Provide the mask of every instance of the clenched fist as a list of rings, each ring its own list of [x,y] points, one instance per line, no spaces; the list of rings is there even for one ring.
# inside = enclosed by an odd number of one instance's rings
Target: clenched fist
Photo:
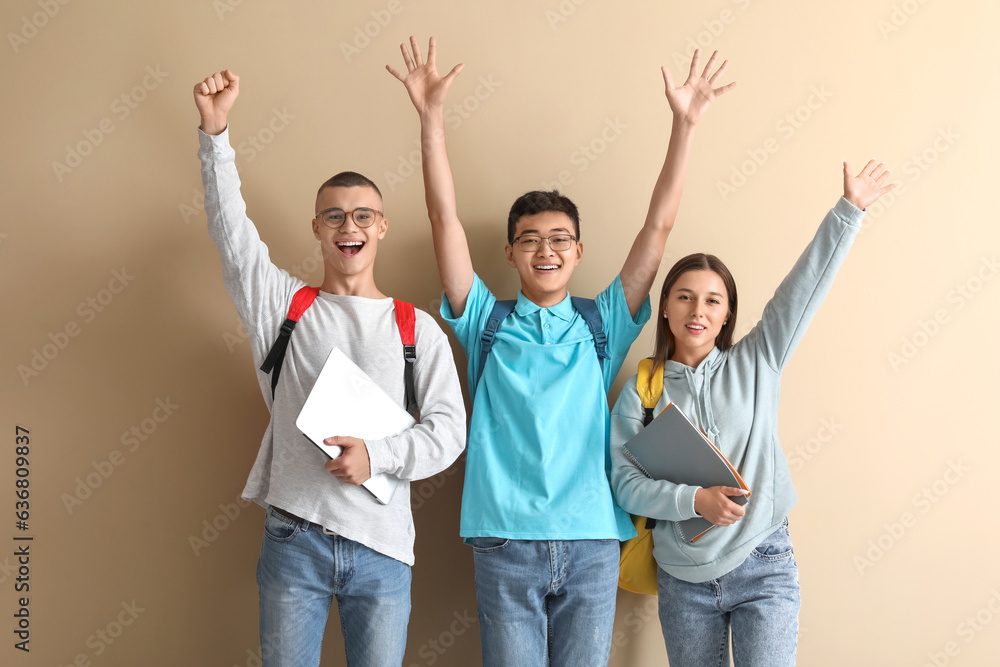
[[[201,116],[201,130],[207,134],[217,135],[226,129],[228,122],[228,112],[232,107],[239,93],[239,77],[230,70],[226,69],[210,76],[195,85],[193,93],[196,105]]]

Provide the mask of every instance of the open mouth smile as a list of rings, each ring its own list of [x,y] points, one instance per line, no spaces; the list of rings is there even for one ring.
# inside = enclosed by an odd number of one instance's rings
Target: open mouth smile
[[[341,253],[349,257],[352,257],[359,253],[365,244],[363,241],[357,240],[349,240],[347,241],[340,241],[335,243],[336,246]]]

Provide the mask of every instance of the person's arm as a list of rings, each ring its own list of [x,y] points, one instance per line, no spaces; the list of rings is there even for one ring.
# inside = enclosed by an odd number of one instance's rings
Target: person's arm
[[[618,503],[626,512],[659,520],[680,521],[702,516],[717,526],[728,526],[740,520],[745,513],[745,508],[732,501],[728,496],[735,496],[744,494],[742,489],[721,486],[704,488],[651,479],[626,457],[622,447],[643,428],[641,416],[642,408],[633,377],[622,391],[611,415],[612,488]]]
[[[772,371],[780,373],[807,329],[819,307],[829,292],[835,277],[860,229],[865,209],[895,186],[886,184],[890,173],[884,164],[871,159],[857,176],[851,176],[850,166],[845,162],[843,167],[844,183],[844,195],[826,215],[812,240],[765,306],[759,323],[746,339],[756,341],[757,349]]]
[[[426,64],[423,60],[416,39],[411,37],[409,50],[404,42],[400,47],[407,70],[406,75],[387,65],[387,70],[403,83],[420,118],[422,162],[426,204],[431,225],[434,248],[442,284],[455,315],[460,316],[464,311],[467,297],[472,286],[474,271],[465,231],[458,216],[454,182],[446,150],[444,122],[444,103],[449,87],[464,65],[458,64],[444,78],[439,75],[436,68],[436,43],[434,37],[430,38]]]
[[[396,435],[384,438],[363,440],[351,437],[336,437],[325,439],[326,444],[342,446],[344,450],[341,456],[327,462],[325,466],[335,477],[349,484],[361,484],[374,474],[388,473],[405,480],[417,480],[430,477],[448,468],[464,450],[466,439],[466,410],[451,348],[445,335],[428,315],[418,313],[417,356],[414,369],[414,391],[420,413],[420,423]]]
[[[208,77],[194,86],[194,100],[200,115],[199,152],[209,235],[219,251],[225,287],[250,338],[252,351],[259,364],[270,342],[263,340],[261,332],[276,329],[287,310],[289,295],[300,283],[278,269],[270,260],[268,250],[247,214],[235,161],[236,155],[229,141],[228,115],[239,93],[239,77],[228,69]]]
[[[673,227],[680,203],[696,124],[715,98],[734,86],[735,82],[719,87],[714,87],[726,69],[728,61],[723,62],[715,72],[710,73],[719,52],[713,53],[702,74],[698,74],[700,51],[696,50],[693,56],[688,77],[683,86],[675,87],[669,69],[662,67],[667,99],[673,114],[671,133],[665,160],[653,191],[644,225],[636,237],[621,271],[621,281],[630,312],[634,317],[647,297],[661,262],[666,241]]]

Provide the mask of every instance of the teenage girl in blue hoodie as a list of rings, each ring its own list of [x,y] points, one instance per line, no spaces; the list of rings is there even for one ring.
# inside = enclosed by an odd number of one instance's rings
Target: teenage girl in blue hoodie
[[[890,171],[874,159],[854,178],[844,163],[844,195],[823,219],[816,235],[763,310],[760,322],[740,342],[733,343],[737,309],[736,286],[728,269],[713,255],[697,254],[680,259],[666,276],[660,296],[653,366],[655,374],[662,366],[663,390],[654,415],[673,401],[733,463],[752,492],[745,508],[728,497],[742,494],[742,489],[723,487],[700,488],[648,478],[623,455],[621,446],[643,428],[643,411],[634,376],[623,389],[611,418],[612,484],[621,507],[631,513],[659,520],[653,530],[654,556],[658,566],[659,614],[671,667],[727,665],[730,626],[736,667],[747,665],[794,665],[798,634],[799,583],[786,517],[797,500],[786,461],[776,435],[781,373],[826,294],[859,229],[866,208],[894,186],[886,184]],[[692,544],[682,540],[675,523],[701,515],[717,526]]]

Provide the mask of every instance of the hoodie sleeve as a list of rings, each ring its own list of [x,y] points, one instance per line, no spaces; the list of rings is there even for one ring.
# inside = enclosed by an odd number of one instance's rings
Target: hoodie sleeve
[[[864,213],[842,197],[825,217],[812,240],[764,308],[760,322],[748,336],[749,341],[755,339],[758,353],[772,370],[778,373],[782,371],[832,285],[834,279],[860,229]]]
[[[636,387],[635,375],[625,385],[611,414],[611,431],[612,487],[619,505],[629,513],[656,519],[679,521],[697,517],[694,507],[694,496],[699,487],[677,484],[668,481],[651,479],[625,457],[623,445],[643,428],[642,421],[643,409]]]

